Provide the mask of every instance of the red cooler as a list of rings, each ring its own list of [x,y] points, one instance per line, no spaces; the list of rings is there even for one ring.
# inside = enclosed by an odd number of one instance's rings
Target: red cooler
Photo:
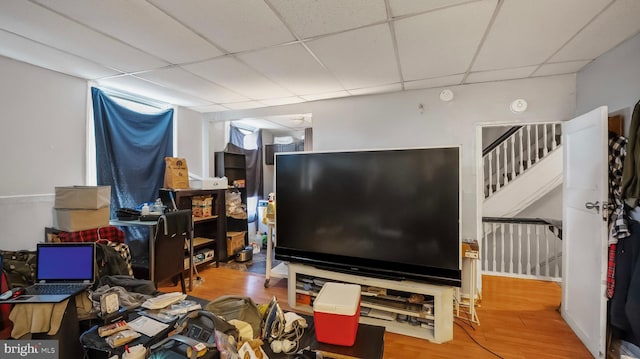
[[[360,310],[360,291],[361,289],[359,285],[327,282],[323,286],[313,304],[315,328],[317,341],[323,343],[346,346],[352,346],[355,342],[358,326]]]

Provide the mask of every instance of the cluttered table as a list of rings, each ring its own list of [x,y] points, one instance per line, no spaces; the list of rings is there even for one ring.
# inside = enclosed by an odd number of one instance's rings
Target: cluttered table
[[[305,349],[321,353],[323,358],[348,359],[382,359],[384,350],[384,327],[364,324],[359,323],[354,346],[341,346],[317,342],[313,315],[300,314],[306,321],[307,327],[300,338],[296,351],[292,354],[275,353],[267,342],[260,347],[269,358],[296,358],[295,353],[300,353]],[[80,337],[80,341],[83,347],[85,357],[90,359],[109,358],[114,355],[122,356],[126,350],[124,346],[113,348],[98,333],[99,324],[84,332]],[[127,344],[126,348],[141,346],[148,348],[160,342],[172,333],[180,319],[170,321],[159,327],[147,335],[143,334]],[[123,314],[123,319],[130,323],[133,322],[148,321],[146,315],[142,314],[142,310],[134,310]],[[199,303],[204,307],[208,301],[188,295],[186,299]],[[206,357],[216,358],[220,356],[216,350],[210,350]],[[217,322],[217,329],[224,331],[226,323]],[[152,352],[151,357],[158,357],[169,358],[174,356],[164,354],[160,357]],[[178,356],[173,353],[176,357],[184,357],[184,355]]]

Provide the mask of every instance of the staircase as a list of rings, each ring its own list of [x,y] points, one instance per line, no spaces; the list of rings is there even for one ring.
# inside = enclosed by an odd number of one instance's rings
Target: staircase
[[[562,184],[562,169],[561,123],[542,123],[513,127],[483,151],[485,194],[483,206],[482,271],[486,274],[506,276],[521,278],[562,281],[562,262],[561,221],[550,222],[546,219],[534,218],[516,218],[518,214],[545,195]]]
[[[515,216],[543,196],[562,184],[562,172],[561,123],[540,123],[515,127],[506,133],[483,151],[485,194],[483,206],[483,217],[511,217]]]

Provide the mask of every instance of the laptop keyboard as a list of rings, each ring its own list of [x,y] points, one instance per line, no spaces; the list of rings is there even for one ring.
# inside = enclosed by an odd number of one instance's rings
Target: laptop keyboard
[[[87,288],[87,284],[37,284],[27,288],[26,294],[30,295],[65,294],[74,293],[74,292],[83,290]]]

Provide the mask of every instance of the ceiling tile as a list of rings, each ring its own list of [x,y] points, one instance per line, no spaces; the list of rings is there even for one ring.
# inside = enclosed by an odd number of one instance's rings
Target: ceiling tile
[[[20,35],[96,62],[104,65],[108,65],[120,71],[129,72],[152,68],[158,68],[168,64],[164,61],[140,51],[61,16],[30,2],[24,1],[0,1],[0,28]]]
[[[533,1],[505,0],[484,44],[481,49],[473,66],[472,71],[492,70],[541,64],[546,60],[595,16],[598,12],[602,10],[610,0],[592,0],[588,1],[580,0],[539,0]]]
[[[202,113],[216,112],[220,112],[229,110],[230,109],[221,105],[205,105],[203,106],[194,106],[189,108],[189,109]]]
[[[558,63],[548,63],[542,66],[536,71],[531,76],[545,76],[563,74],[575,73],[579,71],[584,66],[591,62],[590,60],[585,60],[583,61],[574,61]]]
[[[142,79],[132,75],[126,75],[124,76],[114,77],[98,80],[97,84],[111,89],[140,96],[155,99],[170,104],[187,107],[210,105],[208,101],[193,97],[178,91],[161,86]]]
[[[406,90],[420,89],[433,88],[446,86],[459,85],[462,81],[464,77],[464,74],[456,74],[458,75],[447,76],[435,78],[405,82],[404,86]]]
[[[387,17],[384,0],[298,0],[294,1],[286,0],[268,0],[275,8],[297,35],[304,39],[309,37],[342,31],[376,23],[381,21],[385,21]]]
[[[443,10],[403,19],[395,22],[395,27],[399,54],[404,80],[415,80],[443,76],[465,72],[469,66],[491,17],[497,0],[467,4],[469,5],[449,8]]]
[[[303,46],[299,44],[293,44],[293,45],[274,47],[260,51],[243,54],[237,56],[243,61],[277,83],[298,95],[322,92],[329,92],[342,90],[343,88],[333,75],[319,64]]]
[[[38,43],[13,34],[0,30],[0,55],[15,59],[24,62],[70,75],[86,79],[95,79],[119,74],[119,72],[105,67],[79,57],[54,49]]]
[[[283,97],[289,97],[293,95],[288,91],[284,89],[243,63],[232,57],[225,57],[199,63],[182,66],[187,70],[202,77],[227,88],[235,92],[254,100],[278,98]]]
[[[277,124],[267,120],[263,119],[248,118],[244,118],[240,120],[236,120],[232,121],[232,124],[237,127],[255,129],[266,129],[268,130],[281,129],[281,126]]]
[[[525,78],[529,76],[536,70],[537,66],[526,66],[528,67],[513,68],[509,69],[489,71],[472,72],[466,77],[465,83],[469,83],[486,82],[507,80]]]
[[[392,39],[388,24],[378,25],[321,38],[308,43],[309,47],[346,88],[359,88],[391,83],[400,81]]]
[[[148,53],[152,54],[171,63],[178,63],[199,61],[222,55],[222,52],[204,39],[187,28],[152,5],[145,1],[113,0],[108,1],[96,0],[58,0],[54,1],[36,0],[44,6],[63,13],[87,26],[121,40]]]
[[[149,0],[154,4],[162,9],[180,21],[189,25],[193,30],[202,35],[229,52],[233,53],[248,50],[262,48],[295,40],[293,36],[275,14],[263,0],[221,1],[199,0],[184,1],[166,0]]]
[[[263,103],[269,106],[275,106],[291,104],[304,102],[304,100],[299,97],[288,97],[286,98],[268,99],[264,99],[259,102]]]
[[[631,36],[635,35],[640,29],[640,1],[634,0],[618,0],[590,24],[556,54],[552,57],[551,61],[555,62],[577,60],[589,60],[594,59]]]
[[[462,3],[467,3],[471,0],[423,0],[419,1],[413,0],[389,0],[389,2],[392,14],[395,17],[410,14],[418,13],[458,5]]]
[[[248,102],[227,103],[226,103],[222,105],[232,110],[238,110],[256,108],[265,107],[265,105],[260,102],[256,101],[246,101]]]
[[[385,93],[401,91],[403,87],[398,83],[394,84],[378,86],[364,88],[354,89],[349,89],[348,92],[352,95],[363,95],[372,94]]]
[[[158,70],[137,74],[137,76],[176,90],[182,91],[191,95],[197,97],[218,103],[247,101],[249,99],[210,82],[189,72],[179,68],[173,68]]]
[[[326,93],[300,96],[303,98],[308,101],[336,98],[349,96],[349,93],[346,91],[338,91],[336,92]]]

